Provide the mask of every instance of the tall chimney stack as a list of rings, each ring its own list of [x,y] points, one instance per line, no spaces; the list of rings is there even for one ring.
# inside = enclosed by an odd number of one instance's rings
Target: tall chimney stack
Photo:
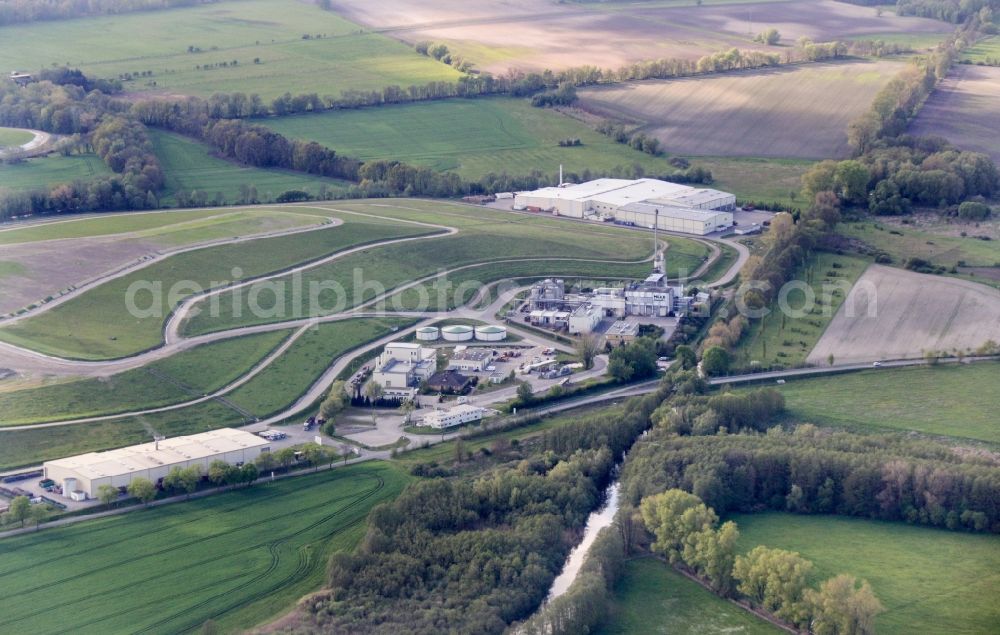
[[[559,169],[559,179],[558,186],[562,187],[563,183],[563,166],[564,165],[560,164]]]

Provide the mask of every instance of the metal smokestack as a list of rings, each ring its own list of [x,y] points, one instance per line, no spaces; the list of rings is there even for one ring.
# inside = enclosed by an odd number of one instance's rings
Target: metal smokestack
[[[559,179],[558,186],[562,187],[563,183],[563,166],[561,163],[559,166]]]

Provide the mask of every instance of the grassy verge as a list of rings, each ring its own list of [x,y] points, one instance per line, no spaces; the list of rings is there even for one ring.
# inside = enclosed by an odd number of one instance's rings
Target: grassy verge
[[[0,393],[0,411],[3,415],[0,427],[108,414],[143,408],[151,408],[184,401],[218,390],[246,373],[289,335],[291,330],[282,330],[244,336],[211,343],[181,352],[171,357],[147,366],[104,378],[95,378],[11,392]]]
[[[321,586],[328,556],[334,552],[352,550],[364,534],[366,513],[376,504],[396,497],[409,478],[388,463],[367,463],[243,488],[196,500],[99,519],[2,540],[6,556],[0,564],[0,589],[6,598],[18,598],[0,617],[0,629],[21,632],[61,631],[69,623],[80,633],[182,632],[198,628],[210,618],[225,632],[243,630],[290,609],[296,600]],[[54,593],[65,599],[58,604],[46,602]],[[148,587],[149,593],[135,593],[139,587]]]
[[[998,363],[979,363],[972,365],[944,365],[933,367],[882,369],[842,375],[831,378],[796,379],[777,387],[785,397],[789,418],[795,421],[837,426],[862,431],[877,429],[904,430],[1000,444],[1000,434],[994,413],[996,400],[993,391],[1000,368]]]
[[[1000,582],[1000,538],[994,535],[980,535],[849,518],[768,513],[733,517],[742,532],[737,549],[744,553],[759,544],[796,551],[814,562],[813,583],[840,573],[847,573],[869,581],[887,611],[875,620],[878,633],[991,633],[1000,621],[1000,608],[995,601],[995,590]]]
[[[743,337],[735,353],[735,365],[745,367],[757,362],[765,366],[781,365],[787,367],[802,364],[843,302],[854,283],[871,261],[860,257],[816,251],[805,267],[792,278],[804,282],[811,291],[815,304],[810,307],[808,292],[803,289],[787,293],[787,304],[796,314],[787,314],[775,306],[770,314],[762,318],[752,320],[747,334]]]
[[[700,635],[705,634],[763,634],[782,633],[779,629],[716,595],[655,558],[633,559],[626,564],[624,574],[614,589],[612,616],[598,632],[602,635],[661,633]]]

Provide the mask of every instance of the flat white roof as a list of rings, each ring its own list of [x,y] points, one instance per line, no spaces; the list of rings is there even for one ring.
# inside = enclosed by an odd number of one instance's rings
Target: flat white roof
[[[621,179],[599,179],[579,184],[570,184],[559,187],[548,187],[528,192],[519,193],[518,196],[578,201],[592,200],[603,204],[621,207],[637,202],[650,201],[664,205],[672,205],[678,207],[686,207],[721,200],[734,199],[733,194],[709,188],[697,188],[682,184],[647,178],[633,180]]]
[[[693,206],[721,200],[731,199],[735,199],[735,195],[725,192],[708,188],[691,188],[687,191],[659,199],[651,199],[650,202],[664,202],[682,205]]]
[[[268,441],[248,432],[227,428],[223,428],[202,433],[165,439],[157,443],[153,442],[102,452],[95,452],[44,462],[45,466],[59,467],[77,472],[80,476],[90,479],[126,475],[137,471],[174,465],[215,456],[229,452],[270,445]]]
[[[668,205],[660,205],[647,202],[629,203],[621,208],[625,211],[647,216],[651,225],[658,209],[661,218],[671,218],[708,223],[718,216],[729,213],[715,210],[706,210]]]

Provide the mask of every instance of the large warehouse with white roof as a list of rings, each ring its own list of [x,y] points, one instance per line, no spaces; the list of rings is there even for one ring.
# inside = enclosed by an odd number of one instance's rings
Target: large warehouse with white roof
[[[136,478],[145,478],[155,482],[164,477],[175,467],[184,468],[197,464],[206,470],[213,461],[220,460],[232,464],[252,462],[259,455],[270,450],[269,441],[248,432],[226,428],[187,436],[183,436],[102,452],[96,452],[45,462],[43,466],[44,476],[63,486],[64,495],[68,497],[75,491],[85,493],[88,498],[94,498],[99,487],[106,484],[116,487],[127,487]]]
[[[733,225],[732,211],[735,207],[735,195],[726,192],[645,178],[636,180],[616,179],[600,179],[578,184],[568,184],[515,194],[514,208],[519,210],[532,209],[552,212],[559,215],[577,218],[613,219],[617,222],[652,228],[658,217],[658,229],[702,235],[725,229]]]

